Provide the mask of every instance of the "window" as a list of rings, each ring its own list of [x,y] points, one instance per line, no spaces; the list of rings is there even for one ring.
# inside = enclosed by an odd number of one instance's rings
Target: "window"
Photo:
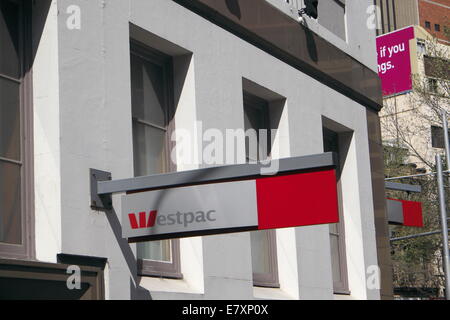
[[[425,28],[430,29],[431,29],[431,23],[429,21],[425,21]]]
[[[442,84],[444,88],[448,88],[448,82],[450,79],[450,60],[445,58],[435,57],[424,55],[424,66],[425,76],[436,79],[435,81],[439,80]]]
[[[445,149],[445,144],[444,131],[442,127],[435,126],[431,126],[431,139],[432,147],[435,148]],[[449,133],[450,135],[450,130]]]
[[[134,171],[136,176],[141,176],[167,172],[175,170],[174,166],[170,161],[170,150],[169,145],[170,135],[173,130],[173,100],[172,85],[173,81],[172,70],[172,58],[152,49],[146,48],[132,41],[131,46],[131,77],[132,99]],[[142,242],[137,244],[138,273],[142,275],[181,278],[179,251],[179,240],[165,240],[161,241]]]
[[[428,78],[428,91],[431,93],[438,93],[438,83],[437,79],[433,78]]]
[[[0,42],[1,46],[0,55],[0,257],[7,257],[28,259],[34,256],[34,229],[32,225],[33,214],[32,163],[32,145],[31,141],[32,127],[32,114],[29,93],[30,75],[26,61],[29,53],[28,40],[29,33],[25,27],[28,17],[22,1],[5,0],[0,2]]]
[[[329,228],[332,266],[332,271],[334,292],[338,294],[349,294],[346,255],[344,221],[342,203],[342,196],[340,178],[341,170],[339,162],[337,168],[339,207],[340,219],[339,223],[335,224],[330,224]],[[339,134],[323,127],[324,147],[324,152],[335,152],[341,157],[339,145]]]
[[[440,25],[439,24],[435,24],[435,31],[440,32]]]
[[[426,55],[427,51],[426,50],[426,44],[424,40],[420,39],[417,40],[418,53],[422,55]]]
[[[387,145],[383,146],[384,152],[384,160],[385,166],[392,168],[392,167],[396,167],[403,166],[408,164],[409,151],[407,148],[396,146],[395,144],[393,145]]]
[[[279,287],[278,276],[276,245],[276,230],[250,231],[251,239],[252,262],[253,270],[253,281],[255,286],[272,287]],[[251,139],[246,139],[246,158],[247,162],[252,162],[264,160],[270,153],[270,147],[271,143],[270,139],[269,108],[267,102],[251,94],[244,92],[244,115],[245,131],[252,129],[257,131],[256,135],[258,148],[250,147]],[[260,130],[267,130],[267,138],[261,136]]]

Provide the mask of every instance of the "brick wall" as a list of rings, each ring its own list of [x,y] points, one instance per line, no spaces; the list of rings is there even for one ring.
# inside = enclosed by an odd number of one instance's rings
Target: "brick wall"
[[[450,0],[419,0],[419,13],[420,25],[433,35],[443,42],[450,43],[450,38],[445,36],[444,31],[444,27],[450,28]],[[439,25],[440,31],[436,30],[436,25]],[[429,21],[429,26],[425,24]]]

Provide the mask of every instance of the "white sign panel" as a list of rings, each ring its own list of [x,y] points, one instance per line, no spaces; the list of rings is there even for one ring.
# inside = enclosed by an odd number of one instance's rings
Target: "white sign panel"
[[[229,182],[167,189],[126,195],[122,197],[122,233],[124,238],[149,237],[153,236],[157,237],[162,235],[209,230],[254,227],[258,227],[258,220],[255,179],[250,181]]]

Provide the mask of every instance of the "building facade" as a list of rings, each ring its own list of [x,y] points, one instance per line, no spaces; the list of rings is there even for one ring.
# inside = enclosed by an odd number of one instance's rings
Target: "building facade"
[[[0,55],[2,95],[0,167],[1,227],[0,262],[10,273],[0,272],[0,279],[5,286],[1,297],[30,297],[20,291],[14,279],[24,277],[22,265],[28,265],[35,279],[48,280],[44,275],[54,272],[61,283],[60,287],[43,290],[51,297],[64,290],[67,267],[80,266],[83,289],[77,298],[137,299],[376,299],[392,297],[391,269],[385,209],[381,137],[378,113],[382,105],[375,52],[375,31],[366,27],[366,10],[373,0],[321,2],[318,21],[305,17],[303,24],[298,22],[297,5],[286,1],[194,0],[142,0],[112,1],[50,0],[36,1],[2,0],[1,38],[8,46],[8,54]],[[191,147],[198,156],[209,140],[204,134],[208,129],[223,133],[230,129],[277,129],[262,157],[282,158],[334,151],[339,155],[340,222],[336,224],[282,229],[255,233],[248,232],[130,244],[121,234],[121,196],[113,195],[111,209],[105,212],[91,207],[89,172],[91,168],[110,172],[115,179],[200,168],[220,164],[186,160],[187,154],[172,156],[173,141],[185,133],[192,133]],[[244,143],[237,143],[236,152],[246,160],[256,160]]]
[[[448,45],[450,41],[448,31],[446,34],[445,29],[449,27],[450,19],[450,2],[447,0],[375,0],[375,5],[378,6],[380,15],[380,28],[377,34],[385,34],[408,26],[415,25],[420,26],[427,30],[431,35],[435,37],[442,43]]]

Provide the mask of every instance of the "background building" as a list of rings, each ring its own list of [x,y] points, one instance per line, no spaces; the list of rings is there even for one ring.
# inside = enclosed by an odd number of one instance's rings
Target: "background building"
[[[382,13],[382,27],[379,31],[378,43],[379,69],[384,95],[384,107],[380,113],[383,142],[385,150],[385,173],[387,177],[394,177],[417,174],[435,172],[435,153],[444,154],[444,143],[442,117],[442,111],[450,109],[449,73],[448,75],[450,53],[448,45],[450,3],[446,1],[377,1]],[[428,299],[443,296],[442,244],[439,236],[430,236],[406,241],[392,242],[394,273],[394,291],[404,298],[417,297]],[[436,189],[436,181],[434,176],[424,176],[415,178],[397,180],[404,183],[421,184],[422,193],[414,195],[389,192],[389,197],[405,197],[422,203],[424,215],[424,229],[392,227],[393,237],[437,230],[440,228]],[[396,46],[402,48],[403,52],[385,55],[382,51]],[[389,68],[387,64],[392,64],[396,68]],[[403,68],[397,68],[400,62]]]
[[[366,28],[366,11],[372,0],[320,2],[318,22],[305,17],[305,26],[298,23],[294,4],[285,1],[189,0],[160,0],[96,1],[66,0],[19,1],[5,0],[1,2],[0,37],[8,51],[0,56],[0,81],[2,93],[0,168],[1,243],[0,247],[2,295],[6,297],[73,297],[119,299],[387,299],[392,297],[391,270],[385,208],[381,137],[378,113],[381,107],[380,84],[376,72],[375,31]],[[192,148],[203,149],[200,124],[206,129],[272,128],[278,130],[271,147],[271,156],[277,158],[315,154],[331,150],[339,153],[340,224],[281,229],[259,234],[241,233],[137,244],[129,244],[121,235],[121,197],[113,196],[113,210],[107,212],[91,209],[89,168],[111,171],[113,179],[204,167],[204,162],[174,166],[170,159],[170,137],[174,129],[183,129],[195,136]],[[83,280],[82,291],[65,291],[67,274],[63,271],[70,265],[80,266]],[[240,143],[237,150],[247,157],[245,143]],[[49,278],[57,280],[56,289],[48,285]],[[372,287],[369,276],[375,277]]]
[[[381,28],[378,32],[379,35],[383,34],[409,26],[414,25],[421,26],[441,42],[448,44],[450,41],[448,34],[445,34],[445,28],[448,28],[450,16],[450,2],[447,0],[374,0],[376,5],[380,8],[381,18]]]

